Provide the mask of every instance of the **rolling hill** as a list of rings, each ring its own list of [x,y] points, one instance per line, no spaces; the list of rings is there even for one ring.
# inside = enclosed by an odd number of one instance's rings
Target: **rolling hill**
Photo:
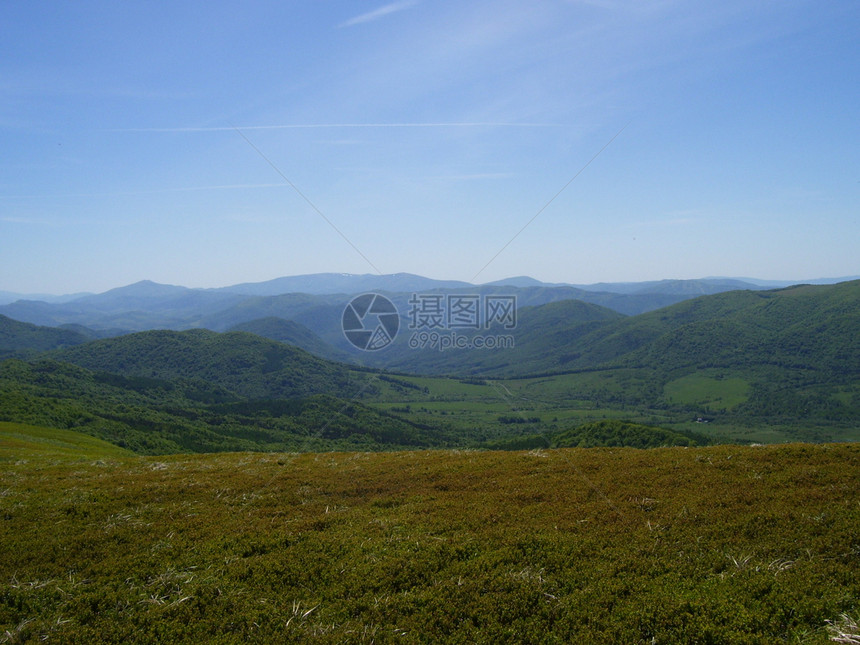
[[[239,326],[254,331],[155,330],[87,342],[39,354],[37,348],[52,348],[69,334],[78,342],[87,337],[72,330],[46,329],[6,320],[7,328],[17,330],[16,343],[28,343],[30,363],[3,361],[1,420],[72,429],[85,426],[97,436],[144,451],[255,449],[295,446],[305,427],[313,445],[334,447],[353,436],[373,447],[478,445],[483,441],[568,431],[581,424],[609,418],[669,427],[672,432],[698,431],[695,421],[710,422],[709,435],[776,441],[794,438],[816,441],[855,437],[860,413],[860,280],[832,285],[804,285],[769,291],[734,291],[690,299],[656,311],[628,317],[602,306],[570,299],[521,308],[516,328],[509,331],[516,345],[497,349],[412,349],[409,329],[405,329],[391,346],[378,352],[354,352],[367,366],[393,368],[399,372],[455,376],[448,379],[396,376],[322,359],[295,345],[334,357],[341,355],[309,330],[321,330],[340,306],[300,294],[251,299],[257,304],[301,307],[311,327],[269,316]],[[344,421],[332,437],[319,432],[329,418]],[[528,422],[512,426],[505,421],[513,412]],[[529,292],[538,303],[545,295],[543,286]],[[339,326],[328,333],[345,342]]]
[[[0,357],[36,352],[82,344],[92,339],[88,335],[76,330],[46,327],[25,323],[0,315]]]
[[[90,459],[128,457],[133,456],[134,453],[103,440],[75,431],[41,427],[16,423],[0,422],[0,462],[11,459],[8,455],[14,455],[16,459],[47,455],[66,458],[73,457]]]
[[[567,303],[547,304],[521,313],[514,349],[466,350],[428,357],[426,372],[496,376],[509,376],[611,367],[649,368],[666,372],[699,368],[747,368],[770,367],[816,371],[818,377],[860,377],[860,280],[832,285],[805,285],[770,291],[735,291],[699,297],[636,316],[607,316],[585,322],[571,312],[583,308]],[[418,370],[425,364],[418,356],[408,363],[410,368]]]
[[[136,375],[124,376],[51,360],[28,362],[13,359],[0,362],[0,421],[86,434],[140,454],[159,454],[201,452],[270,451],[393,450],[462,445],[464,441],[448,431],[395,416],[362,403],[327,394],[258,399],[249,398],[199,378],[163,379]],[[364,391],[371,389],[372,383],[356,381],[354,385]],[[245,380],[232,383],[242,390],[248,390]],[[0,447],[4,446],[0,423]],[[57,441],[67,441],[57,434]]]
[[[317,335],[305,326],[291,320],[272,316],[241,323],[227,330],[251,333],[271,340],[296,346],[316,356],[330,360],[343,362],[351,360],[350,355],[325,342]]]
[[[556,356],[576,344],[579,338],[609,323],[625,320],[625,316],[605,307],[577,300],[563,300],[538,306],[524,307],[518,310],[517,327],[511,331],[494,328],[489,333],[514,336],[515,347],[508,349],[462,349],[442,351],[429,345],[423,348],[410,348],[410,340],[421,337],[421,333],[404,328],[391,346],[380,352],[361,356],[368,364],[398,371],[431,374],[451,374],[460,376],[516,374],[545,371],[548,356]],[[468,338],[488,334],[487,330],[457,330],[458,335]]]
[[[298,348],[244,332],[217,333],[206,330],[190,330],[183,332],[162,330],[135,333],[120,337],[94,341],[84,345],[54,352],[52,358],[90,369],[122,375],[161,379],[196,379],[221,387],[243,397],[254,398],[290,398],[330,392],[348,393],[356,387],[346,367],[320,359]]]

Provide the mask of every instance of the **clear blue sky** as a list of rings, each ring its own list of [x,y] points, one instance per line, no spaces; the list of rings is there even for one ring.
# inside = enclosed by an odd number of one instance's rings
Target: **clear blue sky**
[[[486,281],[517,275],[574,283],[729,275],[788,280],[860,274],[860,2],[846,1],[455,1],[304,1],[288,2],[2,2],[0,19],[0,290],[57,293],[101,291],[143,279],[206,288],[312,272],[411,272],[438,278]]]

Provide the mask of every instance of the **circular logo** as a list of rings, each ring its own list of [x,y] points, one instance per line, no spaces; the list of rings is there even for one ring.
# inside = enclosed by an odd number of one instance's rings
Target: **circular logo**
[[[400,317],[394,304],[387,297],[374,293],[358,295],[350,301],[344,310],[342,318],[342,329],[345,336],[352,345],[361,350],[368,351],[373,351],[381,349],[389,345],[394,339],[399,329]]]

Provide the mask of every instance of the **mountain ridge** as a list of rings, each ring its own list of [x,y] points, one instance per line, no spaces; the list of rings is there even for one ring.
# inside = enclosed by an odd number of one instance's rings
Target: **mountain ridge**
[[[591,291],[630,292],[640,291],[660,284],[704,282],[708,283],[735,282],[735,288],[775,288],[801,284],[832,284],[860,279],[860,275],[793,280],[766,280],[748,277],[708,276],[702,278],[586,283],[560,282],[546,282],[525,275],[506,278],[479,284],[456,280],[441,280],[404,272],[389,274],[354,274],[330,272],[284,276],[257,282],[246,282],[220,287],[190,287],[157,282],[146,279],[100,292],[83,292],[66,294],[28,293],[0,290],[0,305],[10,304],[19,300],[56,304],[89,299],[95,296],[116,295],[125,292],[164,291],[168,289],[207,292],[226,292],[247,295],[279,295],[286,293],[347,294],[376,289],[392,291],[433,288],[458,288],[476,286],[512,286],[575,287]],[[305,289],[294,287],[305,284]]]

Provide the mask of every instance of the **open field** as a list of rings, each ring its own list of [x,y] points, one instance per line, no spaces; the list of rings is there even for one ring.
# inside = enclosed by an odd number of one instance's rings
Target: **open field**
[[[78,432],[6,422],[0,422],[0,463],[13,459],[23,459],[45,455],[69,457],[111,457],[130,456],[134,453],[107,442]]]
[[[520,452],[439,451],[380,453],[174,455],[167,457],[108,456],[96,449],[71,454],[3,443],[0,494],[0,642],[115,643],[373,642],[692,643],[824,643],[858,617],[860,598],[860,446],[848,445],[567,450]]]
[[[646,370],[606,369],[523,378],[497,379],[467,379],[422,377],[399,375],[374,381],[376,389],[363,400],[409,421],[446,428],[449,434],[471,439],[470,445],[480,445],[481,441],[515,437],[519,435],[552,432],[602,419],[622,419],[705,435],[717,443],[849,442],[860,440],[860,429],[852,418],[816,418],[806,421],[790,415],[781,420],[778,406],[771,414],[756,416],[737,412],[737,408],[748,401],[751,377],[725,375],[724,370],[705,370],[671,379],[662,387]],[[847,404],[857,400],[860,386],[845,386],[827,394]],[[517,416],[523,422],[514,424],[499,421]],[[703,416],[707,423],[696,423]],[[761,396],[766,400],[771,392]]]

